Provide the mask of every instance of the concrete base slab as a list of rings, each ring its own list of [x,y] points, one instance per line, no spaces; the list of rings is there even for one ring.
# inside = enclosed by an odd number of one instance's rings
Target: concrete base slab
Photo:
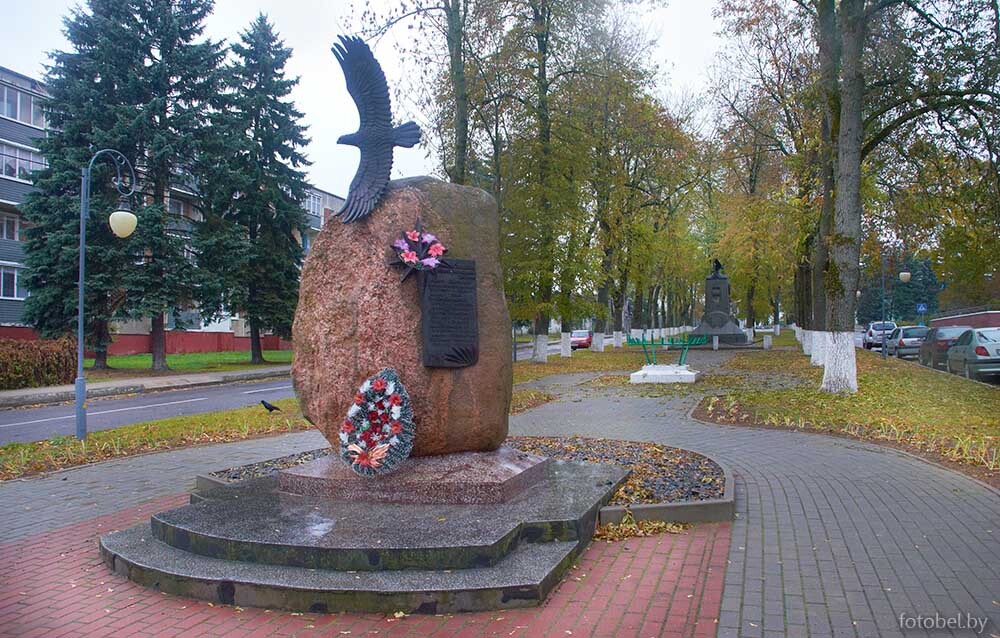
[[[336,455],[324,456],[311,462],[281,470],[278,474],[280,490],[290,493],[350,501],[362,494],[369,500],[390,503],[502,503],[545,476],[544,466],[548,459],[502,446],[493,452],[467,452],[407,459],[396,472],[372,477],[363,477],[356,474]]]
[[[654,383],[658,384],[673,383],[694,383],[700,373],[690,369],[688,365],[666,364],[658,364],[654,365],[646,365],[642,369],[630,374],[630,384]]]

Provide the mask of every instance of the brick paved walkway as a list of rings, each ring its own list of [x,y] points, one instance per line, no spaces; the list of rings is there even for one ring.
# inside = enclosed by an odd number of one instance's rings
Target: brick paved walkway
[[[1000,636],[1000,494],[964,476],[881,446],[816,434],[702,424],[686,416],[701,397],[659,398],[622,398],[577,388],[561,396],[561,400],[522,414],[512,421],[512,434],[588,435],[658,442],[698,450],[728,465],[736,475],[737,506],[718,636],[810,636],[970,636],[972,632],[900,632],[899,615],[969,614],[992,619],[984,635]],[[728,353],[692,352],[691,367],[707,371],[729,357]]]
[[[584,390],[562,376],[554,389],[561,399],[511,419],[511,434],[600,436],[660,442],[701,451],[728,465],[736,475],[738,516],[732,532],[717,628],[719,636],[916,636],[972,635],[969,633],[899,631],[899,614],[990,616],[986,635],[1000,636],[1000,495],[973,480],[886,448],[823,435],[700,424],[686,416],[698,397],[634,398]],[[173,495],[188,488],[195,473],[324,445],[317,433],[302,433],[275,438],[186,450],[107,463],[39,479],[0,485],[0,542],[24,539],[0,547],[0,632],[6,632],[16,618],[25,623],[24,610],[47,613],[21,599],[19,583],[33,582],[57,602],[55,616],[98,623],[104,612],[91,574],[108,583],[114,578],[99,563],[93,537],[111,526],[122,526],[172,504],[169,497],[142,511],[95,519],[155,496]],[[676,550],[690,556],[721,551],[729,526],[698,526],[692,535],[629,542],[627,546],[596,544],[581,561],[580,571],[595,576],[603,567],[602,582],[566,580],[543,609],[517,612],[406,619],[399,623],[363,616],[306,617],[217,608],[165,596],[158,598],[117,579],[114,593],[128,592],[111,612],[121,624],[128,613],[145,619],[138,628],[149,633],[155,623],[177,624],[170,614],[192,617],[192,632],[215,635],[238,626],[263,634],[327,627],[322,635],[379,630],[380,635],[490,635],[569,635],[559,622],[574,620],[573,635],[647,636],[625,601],[642,605],[641,583],[654,581],[677,590],[657,592],[646,606],[646,619],[668,636],[678,625],[664,620],[663,600],[688,601],[671,569]],[[686,582],[694,609],[711,611],[712,579],[723,577],[717,568],[702,584]],[[632,568],[648,564],[638,556],[657,553],[668,558],[649,564],[641,577],[616,581],[612,574],[621,561],[635,561]],[[691,354],[692,367],[707,371],[731,354],[700,351]],[[45,587],[62,574],[65,581],[92,588],[83,599]],[[604,614],[594,617],[591,604],[606,603]],[[49,580],[28,581],[35,570],[44,571]],[[615,617],[621,623],[612,631],[601,623]],[[16,557],[24,567],[7,568]]]
[[[218,606],[154,592],[108,572],[97,553],[98,535],[141,522],[154,512],[184,504],[187,495],[181,494],[152,500],[143,505],[29,537],[0,546],[0,636],[56,638],[60,636],[178,636],[432,636],[436,637],[509,636],[536,637],[597,636],[609,638],[623,636],[711,637],[715,636],[729,544],[730,524],[701,525],[682,535],[665,535],[616,543],[594,542],[541,608],[436,616],[410,616],[399,619],[370,614],[304,614]]]

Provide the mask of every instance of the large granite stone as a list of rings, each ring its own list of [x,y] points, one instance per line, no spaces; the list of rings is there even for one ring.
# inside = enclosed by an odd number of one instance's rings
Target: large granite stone
[[[484,191],[424,177],[391,182],[382,202],[367,219],[345,225],[334,220],[324,226],[304,264],[293,331],[296,354],[292,370],[293,381],[305,416],[335,446],[339,446],[338,431],[360,383],[386,366],[396,368],[412,399],[416,431],[412,456],[495,450],[506,437],[512,384],[510,322],[504,296],[499,249],[499,221],[495,201]],[[400,283],[401,269],[386,265],[392,255],[390,246],[403,230],[412,228],[419,217],[426,231],[435,234],[448,249],[447,257],[476,260],[479,355],[477,364],[463,368],[427,368],[422,365],[420,313],[417,276]]]

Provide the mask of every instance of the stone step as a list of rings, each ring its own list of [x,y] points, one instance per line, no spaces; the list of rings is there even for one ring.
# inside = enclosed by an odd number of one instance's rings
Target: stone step
[[[416,504],[344,501],[281,492],[274,477],[253,480],[237,486],[210,490],[199,502],[157,514],[150,519],[154,538],[187,552],[211,558],[316,569],[367,571],[416,569],[470,569],[498,564],[506,555],[523,543],[590,540],[601,508],[628,472],[616,466],[550,461],[536,484],[505,503],[464,505]]]
[[[155,539],[148,524],[104,535],[100,541],[101,557],[115,572],[136,582],[164,592],[218,603],[320,613],[343,611],[387,613],[402,611],[409,613],[443,613],[529,606],[539,604],[573,563],[582,544],[572,541],[521,544],[496,565],[460,570],[336,571],[232,561],[205,557],[180,550]]]

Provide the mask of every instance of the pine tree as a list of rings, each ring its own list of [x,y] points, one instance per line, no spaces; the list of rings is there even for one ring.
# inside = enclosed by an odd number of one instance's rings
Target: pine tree
[[[48,166],[34,176],[35,189],[21,210],[32,225],[26,232],[27,287],[32,291],[25,304],[25,319],[45,337],[53,337],[73,331],[77,313],[78,256],[81,172],[97,149],[116,148],[134,162],[138,155],[138,146],[128,124],[139,114],[130,101],[129,75],[138,56],[134,34],[126,29],[131,17],[129,0],[89,0],[86,10],[76,9],[63,21],[71,51],[54,53],[45,79],[50,98],[46,104],[49,133],[38,142]],[[131,262],[132,242],[114,237],[107,223],[107,213],[117,204],[117,193],[112,183],[116,171],[107,161],[97,161],[91,179],[91,214],[87,224],[87,239],[84,310],[86,339],[96,354],[95,368],[105,368],[110,322],[121,315],[124,297],[122,273]]]
[[[282,335],[289,335],[297,299],[302,252],[298,239],[306,228],[306,219],[300,203],[306,198],[308,186],[301,168],[309,164],[300,150],[307,142],[301,114],[287,98],[298,80],[285,77],[284,66],[293,52],[283,44],[264,14],[259,16],[230,48],[236,60],[227,70],[225,105],[216,115],[213,125],[214,150],[203,157],[201,188],[207,202],[205,221],[199,227],[197,242],[200,264],[206,272],[199,299],[203,314],[213,316],[227,310],[241,313],[250,325],[252,363],[262,363],[261,331],[270,330]]]
[[[152,365],[154,370],[166,370],[165,315],[189,306],[195,300],[196,266],[190,250],[191,220],[171,218],[168,203],[171,187],[189,187],[193,182],[192,173],[198,154],[205,151],[208,126],[207,110],[218,94],[219,66],[223,56],[221,44],[202,38],[203,24],[213,7],[213,0],[132,0],[135,38],[141,49],[141,63],[131,69],[133,90],[141,116],[132,123],[143,159],[145,197],[148,204],[140,213],[134,241],[139,262],[127,273],[128,311],[131,316],[151,317]]]

